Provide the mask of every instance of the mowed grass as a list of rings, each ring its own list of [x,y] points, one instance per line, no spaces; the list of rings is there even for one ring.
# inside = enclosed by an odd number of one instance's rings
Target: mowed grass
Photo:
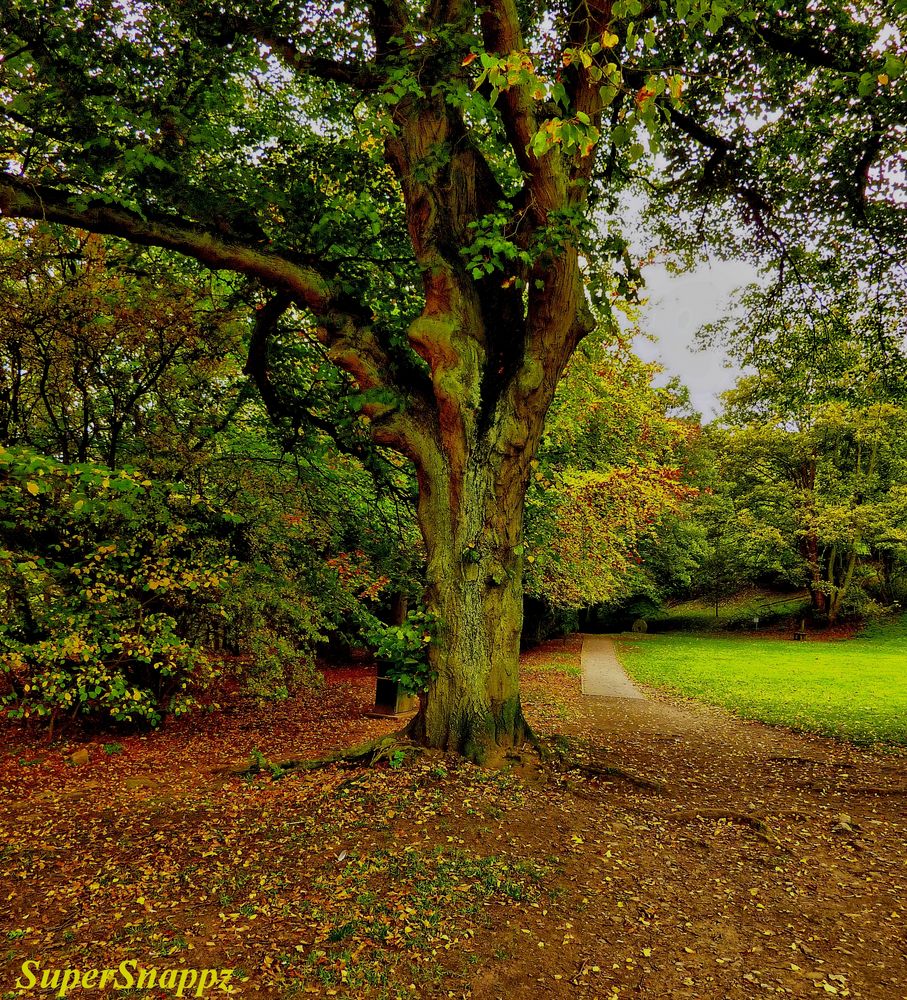
[[[727,708],[743,717],[863,743],[880,741],[907,745],[907,615],[898,620],[873,627],[855,639],[833,642],[687,636],[683,634],[624,637],[617,642],[618,657],[636,680]]]

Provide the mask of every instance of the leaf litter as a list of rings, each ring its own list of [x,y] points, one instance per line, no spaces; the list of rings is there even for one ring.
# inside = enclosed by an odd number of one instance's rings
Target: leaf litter
[[[646,702],[584,699],[580,692],[578,639],[544,644],[524,657],[524,698],[530,721],[547,743],[586,748],[597,776],[543,768],[532,753],[513,755],[500,770],[476,768],[448,755],[428,753],[367,767],[341,765],[274,778],[267,769],[251,780],[230,773],[256,750],[263,760],[319,755],[393,730],[395,722],[366,718],[375,676],[367,667],[326,670],[327,686],[267,707],[237,703],[220,715],[179,721],[151,735],[117,736],[116,752],[104,752],[104,738],[46,746],[37,734],[6,726],[0,768],[0,998],[29,995],[13,986],[25,959],[39,959],[44,967],[104,968],[134,957],[143,965],[234,968],[238,996],[333,996],[350,998],[449,997],[731,998],[840,996],[881,1000],[907,997],[907,850],[904,757],[736,720],[723,712],[655,694]],[[71,764],[73,752],[88,749],[88,764]],[[621,774],[645,776],[649,783],[628,783]]]

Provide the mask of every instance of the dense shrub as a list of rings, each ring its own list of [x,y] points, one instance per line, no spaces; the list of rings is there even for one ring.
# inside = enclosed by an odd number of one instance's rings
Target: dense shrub
[[[229,515],[217,514],[200,499],[170,485],[157,484],[132,471],[113,472],[93,465],[65,465],[22,448],[0,449],[0,592],[4,593],[5,611],[0,627],[0,691],[12,717],[80,716],[106,722],[159,722],[165,713],[182,713],[197,703],[199,694],[210,685],[216,674],[214,663],[188,640],[181,622],[192,608],[217,616],[222,588],[238,571],[226,536],[218,539],[211,529],[212,520],[227,527]]]

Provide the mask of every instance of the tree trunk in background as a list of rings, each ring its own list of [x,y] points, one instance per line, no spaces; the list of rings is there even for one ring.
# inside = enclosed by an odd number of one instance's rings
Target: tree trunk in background
[[[824,617],[827,610],[827,596],[823,588],[822,572],[818,542],[815,532],[809,532],[801,538],[800,546],[802,558],[806,561],[809,573],[809,587],[813,616],[819,618]]]

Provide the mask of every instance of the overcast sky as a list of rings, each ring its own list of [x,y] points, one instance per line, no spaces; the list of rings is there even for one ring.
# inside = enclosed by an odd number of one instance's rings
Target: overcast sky
[[[731,387],[736,379],[736,370],[725,367],[726,357],[720,350],[696,351],[694,340],[696,331],[704,324],[719,319],[733,300],[735,290],[756,280],[757,273],[753,267],[743,261],[715,261],[690,273],[678,275],[669,273],[663,265],[655,264],[645,270],[647,303],[642,312],[641,328],[657,338],[655,344],[640,338],[635,345],[636,352],[645,360],[656,360],[664,366],[668,375],[678,375],[690,391],[693,404],[707,422],[720,410],[718,394]]]

